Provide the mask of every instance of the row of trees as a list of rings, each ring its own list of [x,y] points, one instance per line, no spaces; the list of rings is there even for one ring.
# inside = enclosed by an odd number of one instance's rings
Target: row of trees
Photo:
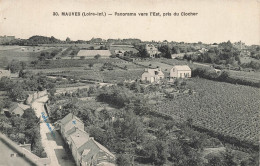
[[[6,91],[9,98],[13,101],[22,101],[26,99],[27,95],[27,91],[41,91],[47,89],[55,89],[55,84],[45,76],[39,75],[34,75],[28,72],[20,72],[21,79],[22,78],[24,79],[16,81],[9,79],[11,78],[3,77],[0,80],[0,90],[5,91]]]
[[[236,78],[229,75],[231,74],[227,71],[222,71],[221,74],[218,74],[214,71],[209,71],[205,69],[201,68],[197,68],[193,70],[192,71],[192,76],[196,77],[197,76],[208,79],[213,80],[219,81],[226,82],[234,84],[238,84],[251,86],[256,87],[260,87],[260,83],[256,81],[243,79],[241,78]]]
[[[190,60],[193,61],[209,63],[224,64],[229,64],[234,65],[238,64],[239,65],[241,64],[240,57],[239,58],[240,53],[239,50],[234,47],[230,41],[226,42],[220,43],[218,48],[214,47],[215,48],[211,48],[206,52],[202,53],[186,54],[184,55],[184,59]]]

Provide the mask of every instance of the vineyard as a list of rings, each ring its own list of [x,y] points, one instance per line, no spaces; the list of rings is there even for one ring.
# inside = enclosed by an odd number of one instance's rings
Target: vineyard
[[[153,109],[161,112],[176,116],[180,118],[179,120],[186,120],[191,117],[194,125],[206,128],[222,134],[228,136],[234,137],[244,141],[248,141],[254,143],[258,143],[258,112],[260,109],[260,104],[259,100],[260,96],[259,89],[247,86],[235,85],[227,83],[217,82],[212,81],[198,78],[194,78],[186,82],[188,86],[195,90],[198,94],[172,100],[168,100],[160,104],[156,105]]]

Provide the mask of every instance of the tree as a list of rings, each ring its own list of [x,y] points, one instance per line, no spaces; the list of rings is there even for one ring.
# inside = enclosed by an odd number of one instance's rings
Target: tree
[[[118,155],[118,156],[116,160],[116,164],[120,166],[131,166],[132,165],[131,160],[129,155],[125,154],[122,154]]]
[[[8,91],[8,94],[9,96],[13,101],[24,100],[27,95],[26,94],[23,88],[20,84],[17,84],[17,85],[13,87],[13,88]]]
[[[93,63],[89,63],[88,65],[91,70],[94,65]]]
[[[101,55],[99,54],[95,55],[94,58],[98,60],[100,57],[101,59]]]
[[[224,165],[223,160],[224,159],[220,156],[216,155],[214,156],[212,156],[209,160],[208,158],[208,162],[207,166],[223,166]]]
[[[178,46],[174,46],[172,49],[172,53],[175,54],[179,54],[180,52],[180,50]]]
[[[179,141],[177,140],[171,140],[169,143],[168,147],[170,156],[170,160],[174,162],[176,164],[174,165],[181,166],[183,165],[184,166],[186,161],[186,157],[184,153],[181,145]]]
[[[8,65],[7,69],[10,69],[11,73],[15,73],[18,72],[24,68],[22,67],[26,68],[25,67],[24,61],[21,65],[21,62],[14,60],[12,60]],[[23,67],[22,65],[23,63]]]
[[[168,45],[164,45],[160,47],[159,46],[159,51],[162,53],[163,57],[171,59],[171,56],[172,52]]]
[[[148,142],[150,143],[146,144],[144,148],[146,157],[154,164],[157,165],[161,165],[165,164],[165,163],[167,159],[167,149],[166,144],[162,141],[161,141],[155,140],[157,141]]]
[[[83,60],[85,59],[85,56],[80,56],[80,59]]]
[[[71,41],[69,37],[67,37],[66,40],[67,43],[70,43]]]
[[[224,156],[224,160],[225,166],[237,166],[237,164],[234,159],[234,156],[231,151],[227,150],[226,150],[223,155]]]
[[[227,80],[230,76],[229,72],[225,71],[223,71],[219,77],[220,82],[221,81],[223,81]]]
[[[95,138],[95,140],[96,140],[102,144],[106,144],[107,140],[107,136],[103,130],[99,127],[91,126],[93,127],[90,127],[88,134],[89,132],[90,136]]]

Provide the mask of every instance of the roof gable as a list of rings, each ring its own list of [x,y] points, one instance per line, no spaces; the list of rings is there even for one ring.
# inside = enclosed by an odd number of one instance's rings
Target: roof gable
[[[146,71],[148,73],[152,76],[157,76],[155,75],[164,76],[164,73],[160,70],[162,69],[158,68],[156,69],[146,69],[145,73]]]
[[[116,157],[106,148],[102,145],[98,143],[98,142],[93,139],[95,138],[90,138],[89,141],[88,141],[79,148],[78,151],[81,155],[82,153],[83,160],[86,161],[91,157],[94,155],[95,155],[101,151],[105,152],[108,155],[114,158]]]
[[[64,125],[71,121],[73,119],[75,119],[81,122],[82,123],[83,123],[80,119],[71,113],[68,114],[60,121],[62,126],[63,125]]]
[[[191,71],[190,67],[186,65],[177,65],[175,66],[171,69],[175,68],[174,69],[179,71],[180,69],[180,71],[183,70],[187,71]]]

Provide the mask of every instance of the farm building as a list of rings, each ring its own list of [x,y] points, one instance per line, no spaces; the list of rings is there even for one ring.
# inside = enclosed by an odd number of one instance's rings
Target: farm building
[[[173,67],[170,71],[170,80],[174,78],[187,78],[191,77],[191,70],[189,66],[185,65],[177,65]]]
[[[91,59],[95,58],[96,55],[100,55],[100,58],[108,58],[112,55],[110,51],[108,50],[80,50],[77,55],[77,57],[82,57],[82,56],[86,58],[87,59]]]
[[[138,50],[135,49],[134,46],[130,45],[111,45],[109,50],[110,50],[112,54],[117,55],[124,55],[125,51],[126,52],[138,53]]]
[[[10,115],[13,114],[13,115],[22,116],[23,115],[25,110],[30,108],[30,106],[19,103],[15,103],[9,110],[10,111],[8,111]]]
[[[150,57],[153,57],[154,59],[155,55],[160,53],[156,47],[152,44],[146,44],[145,48]]]
[[[11,75],[11,74],[10,70],[0,70],[0,78],[4,77],[8,77],[8,79]]]
[[[144,74],[143,72],[141,80],[143,81],[147,81],[151,83],[160,81],[160,80],[164,79],[164,74],[161,70],[161,68],[156,68],[158,69],[145,69]]]

